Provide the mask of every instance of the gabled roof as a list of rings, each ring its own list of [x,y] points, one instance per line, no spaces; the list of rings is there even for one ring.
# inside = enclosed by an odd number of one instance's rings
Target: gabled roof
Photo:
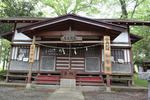
[[[23,23],[21,22],[26,23],[33,23],[42,21],[50,19],[52,19],[52,16],[51,18],[49,17],[31,17],[25,16],[27,17],[12,17],[4,18],[0,18],[0,22],[7,23]],[[92,19],[94,20],[101,21],[105,22],[112,23],[120,25],[145,25],[150,26],[150,21],[144,21],[132,19]]]
[[[1,37],[6,39],[10,41],[12,40],[13,32],[6,32],[8,33],[4,33],[0,35],[0,39]]]
[[[118,23],[122,24],[120,23],[131,22],[133,24],[134,22],[138,22],[139,21],[134,20],[124,19],[92,19],[79,16],[70,14],[68,15],[61,16],[54,18],[47,18],[29,17],[24,17],[6,18],[0,18],[0,21],[3,22],[8,21],[13,23],[22,22],[26,22],[24,23],[29,22],[32,24],[22,27],[18,28],[18,29],[19,32],[23,32],[24,34],[28,34],[28,36],[31,36],[31,31],[38,31],[46,28],[50,28],[52,25],[54,29],[54,27],[59,26],[60,28],[58,29],[61,29],[63,27],[65,29],[67,28],[68,30],[68,24],[72,26],[72,28],[78,29],[76,28],[84,29],[82,28],[80,27],[86,25],[89,27],[87,28],[88,27],[83,28],[89,30],[90,30],[89,26],[94,29],[96,30],[101,29],[102,31],[104,30],[108,32],[108,31],[110,32],[109,34],[113,36],[114,39],[117,35],[118,35],[127,28],[120,25],[115,25]],[[132,44],[143,38],[139,36],[131,33],[130,35]],[[13,32],[9,32],[5,33],[0,35],[0,36],[9,40],[11,40]],[[142,23],[140,20],[139,23],[143,24]],[[112,23],[117,23],[115,24],[110,24]],[[150,22],[147,22],[147,24],[150,23]],[[146,23],[145,21],[144,23]],[[69,24],[67,23],[71,23]],[[94,27],[96,28],[93,28]]]
[[[89,18],[79,16],[71,14],[67,14],[69,15],[65,15],[50,19],[35,23],[22,27],[18,28],[18,32],[21,32],[28,36],[32,38],[32,36],[33,32],[34,32],[47,29],[50,31],[55,31],[57,30],[62,31],[69,30],[70,25],[71,27],[72,30],[91,31],[89,30],[95,31],[99,31],[107,33],[106,35],[110,35],[112,38],[113,39],[117,37],[121,32],[125,31],[126,27],[118,25],[105,22],[101,21],[94,20]]]
[[[131,19],[96,19],[94,20],[102,21],[115,24],[122,25],[140,25],[138,26],[142,25],[145,25],[150,26],[150,21],[143,21]]]
[[[132,44],[142,39],[144,38],[141,36],[135,35],[137,34],[130,33],[131,42]]]

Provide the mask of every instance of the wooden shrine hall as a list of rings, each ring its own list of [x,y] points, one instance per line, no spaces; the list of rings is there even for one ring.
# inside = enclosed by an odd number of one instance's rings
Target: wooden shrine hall
[[[6,82],[12,82],[16,79],[24,80],[28,83],[43,84],[50,84],[59,85],[62,78],[67,79],[76,79],[76,85],[103,85],[108,87],[115,81],[126,81],[130,87],[131,81],[133,85],[133,69],[132,62],[131,45],[136,42],[143,38],[139,36],[131,33],[130,34],[129,25],[150,25],[150,22],[132,20],[124,19],[92,19],[71,14],[66,15],[53,18],[40,18],[28,17],[20,18],[22,17],[14,18],[1,18],[0,21],[3,23],[10,23],[14,24],[14,31],[3,34],[0,36],[11,41],[11,48],[10,61],[8,69],[7,68]]]

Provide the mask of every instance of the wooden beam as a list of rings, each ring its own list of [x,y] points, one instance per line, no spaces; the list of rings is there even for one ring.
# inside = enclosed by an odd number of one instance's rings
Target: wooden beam
[[[38,36],[62,36],[66,34],[70,34],[82,36],[103,36],[107,33],[102,32],[98,32],[86,31],[38,31],[40,32],[36,32],[35,35]]]
[[[92,43],[90,44],[96,43],[103,44],[103,41],[78,41],[70,42],[58,41],[36,41],[35,44],[38,43],[49,44],[62,43],[86,43],[84,44],[88,43]]]
[[[11,42],[32,42],[32,40],[14,40]]]
[[[30,85],[31,81],[32,73],[33,62],[31,61],[30,60],[31,55],[32,51],[31,53],[32,49],[31,48],[32,46],[30,48],[30,55],[29,60],[30,66],[29,67],[28,78],[26,88],[31,88],[31,83]],[[34,44],[33,54],[33,58],[32,58],[34,62],[34,57],[35,47],[34,43],[36,38],[36,36],[33,36],[32,44],[33,46]]]

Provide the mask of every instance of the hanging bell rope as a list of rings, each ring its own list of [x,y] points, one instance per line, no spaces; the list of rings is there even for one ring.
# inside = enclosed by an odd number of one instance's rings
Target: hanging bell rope
[[[48,47],[58,49],[63,49],[61,48],[66,49],[81,49],[86,48],[87,51],[87,48],[94,47],[99,45],[101,44],[96,44],[87,46],[79,47],[71,47],[73,48],[65,47],[59,47],[46,45],[35,42],[34,43],[34,44],[39,45],[44,47]]]

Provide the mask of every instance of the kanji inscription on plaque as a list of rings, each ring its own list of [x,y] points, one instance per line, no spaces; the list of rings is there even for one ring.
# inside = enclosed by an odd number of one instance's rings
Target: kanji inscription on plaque
[[[35,45],[31,45],[30,48],[30,49],[29,62],[32,63],[34,62],[34,57],[35,49]]]
[[[111,74],[111,51],[110,40],[110,36],[104,36],[104,59],[105,73],[107,74]]]

